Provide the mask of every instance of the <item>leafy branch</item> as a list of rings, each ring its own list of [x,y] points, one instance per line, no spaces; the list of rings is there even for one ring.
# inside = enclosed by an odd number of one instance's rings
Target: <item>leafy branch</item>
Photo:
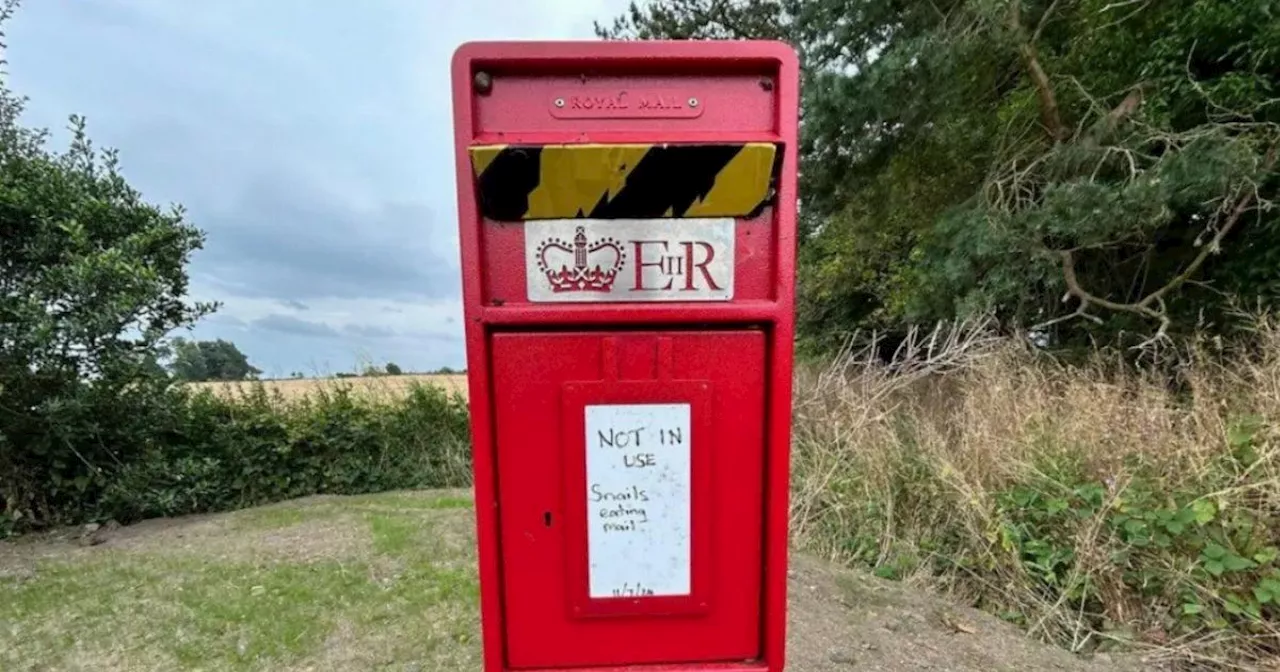
[[[1067,294],[1063,300],[1075,297],[1079,303],[1075,313],[1041,324],[1040,328],[1078,317],[1101,323],[1101,319],[1091,313],[1089,308],[1097,307],[1139,315],[1156,321],[1159,327],[1152,336],[1135,347],[1139,349],[1147,347],[1166,338],[1168,330],[1172,323],[1164,300],[1169,294],[1191,280],[1211,255],[1221,253],[1223,240],[1236,228],[1247,212],[1256,205],[1261,209],[1269,209],[1274,206],[1273,202],[1262,200],[1257,184],[1251,184],[1224,203],[1227,216],[1220,226],[1208,225],[1206,231],[1213,231],[1212,237],[1177,275],[1135,302],[1116,302],[1098,296],[1085,289],[1078,277],[1075,266],[1075,255],[1081,248],[1058,250]],[[1261,173],[1269,173],[1276,166],[1278,145],[1272,144],[1261,164]]]

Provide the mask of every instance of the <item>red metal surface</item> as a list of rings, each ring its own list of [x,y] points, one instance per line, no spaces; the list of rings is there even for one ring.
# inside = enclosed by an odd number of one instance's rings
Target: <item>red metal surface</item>
[[[763,532],[759,515],[763,508],[765,339],[760,331],[693,332],[667,331],[654,333],[616,332],[493,335],[492,348],[499,473],[518,475],[518,482],[504,484],[501,495],[507,645],[511,668],[739,660],[757,658],[761,647],[759,615]],[[707,436],[694,442],[694,597],[708,603],[698,618],[602,619],[573,613],[586,595],[585,524],[581,427],[562,420],[561,389],[566,381],[577,381],[578,393],[567,395],[562,412],[580,417],[585,400],[643,401],[646,392],[651,402],[689,400],[688,381],[703,381],[715,392],[708,408],[694,407],[694,431]],[[663,381],[658,353],[662,339],[669,339],[671,381]],[[653,613],[701,606],[649,599]],[[611,364],[603,349],[611,345],[616,353]],[[604,611],[626,611],[628,606],[606,605]],[[586,383],[614,378],[616,385]]]
[[[739,301],[772,300],[776,287],[773,251],[776,245],[772,209],[766,209],[761,215],[751,219],[738,219],[735,246],[735,299]],[[486,220],[484,230],[484,264],[489,271],[485,276],[485,304],[507,306],[530,305],[525,299],[527,290],[524,269],[524,229],[518,224],[493,222]]]
[[[637,666],[615,667],[579,667],[573,668],[573,672],[772,672],[764,663],[701,663],[694,666]],[[563,669],[530,669],[526,672],[564,672]]]
[[[631,99],[643,91],[663,91],[687,104],[687,97],[700,97],[716,101],[712,106],[699,105],[692,109],[706,109],[702,114],[685,118],[678,126],[682,131],[733,132],[772,132],[775,127],[776,114],[772,92],[761,87],[761,76],[749,74],[725,77],[692,74],[677,76],[606,76],[590,78],[585,84],[578,76],[511,76],[503,79],[503,86],[494,89],[493,94],[480,99],[477,106],[478,130],[482,132],[529,133],[564,130],[565,123],[551,114],[529,114],[529,110],[544,108],[555,98],[570,100],[575,96],[586,95],[601,99],[616,98],[623,92],[632,92]],[[672,126],[669,117],[615,117],[611,118],[578,118],[573,122],[574,131],[581,133],[621,130],[669,132]]]
[[[791,384],[794,305],[798,75],[795,54],[782,43],[735,42],[475,43],[460,47],[453,61],[458,204],[471,411],[485,672],[525,669],[589,672],[781,672],[784,664]],[[776,208],[737,223],[737,293],[730,303],[545,305],[524,302],[520,225],[487,223],[477,216],[468,146],[493,143],[690,142],[780,142],[782,153]],[[539,461],[531,456],[551,449],[561,421],[560,383],[603,379],[599,341],[616,336],[619,381],[659,378],[660,365],[650,340],[660,335],[671,338],[672,376],[711,381],[713,434],[722,436],[712,451],[713,475],[726,461],[738,478],[756,479],[729,495],[717,475],[702,506],[713,511],[707,556],[713,579],[708,612],[691,615],[572,619],[568,603],[573,575],[559,531],[524,536],[522,532],[543,529],[547,500],[564,512],[564,465],[554,458]],[[619,86],[666,93],[694,88],[709,104],[701,115],[555,117],[548,112],[546,98],[567,85],[587,94]],[[493,75],[493,91],[481,96],[472,89],[473,74],[481,70]]]

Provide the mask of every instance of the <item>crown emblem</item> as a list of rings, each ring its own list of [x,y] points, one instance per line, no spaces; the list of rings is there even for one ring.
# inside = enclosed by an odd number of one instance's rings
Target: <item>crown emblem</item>
[[[625,256],[622,245],[608,237],[588,242],[584,227],[578,225],[572,244],[558,238],[550,238],[541,242],[536,251],[537,267],[547,278],[554,292],[608,292],[624,264]]]

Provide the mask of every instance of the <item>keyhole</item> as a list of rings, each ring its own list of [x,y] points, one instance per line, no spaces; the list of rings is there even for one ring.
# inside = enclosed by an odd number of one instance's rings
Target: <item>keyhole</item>
[[[551,527],[552,523],[552,515],[549,511],[544,513],[544,525],[547,527]]]

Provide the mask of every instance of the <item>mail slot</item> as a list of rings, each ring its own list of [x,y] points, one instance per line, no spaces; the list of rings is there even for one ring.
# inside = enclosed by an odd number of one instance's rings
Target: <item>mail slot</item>
[[[794,305],[798,67],[794,51],[779,42],[658,42],[470,43],[456,51],[453,66],[458,203],[471,413],[485,671],[624,670],[782,672],[785,653],[788,494]]]

